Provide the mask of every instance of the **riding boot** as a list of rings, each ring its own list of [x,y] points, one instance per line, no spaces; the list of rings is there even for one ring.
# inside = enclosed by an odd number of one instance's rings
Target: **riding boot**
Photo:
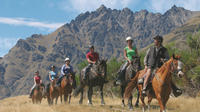
[[[177,87],[173,82],[171,82],[171,86],[173,91],[174,96],[177,97],[181,95],[182,94],[182,90]]]

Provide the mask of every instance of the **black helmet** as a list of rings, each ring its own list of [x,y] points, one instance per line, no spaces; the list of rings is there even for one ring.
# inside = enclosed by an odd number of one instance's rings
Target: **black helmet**
[[[93,45],[89,45],[89,48],[93,48],[94,50],[94,46]]]
[[[159,35],[156,36],[152,39],[157,40],[161,43],[163,42],[163,37]]]

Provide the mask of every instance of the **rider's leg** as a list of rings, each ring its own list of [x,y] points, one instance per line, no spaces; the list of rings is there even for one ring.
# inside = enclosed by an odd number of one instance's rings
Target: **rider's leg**
[[[91,67],[92,67],[92,64],[90,64],[86,67],[85,72],[83,78],[83,80],[86,80],[88,72],[89,72]]]
[[[143,89],[143,94],[146,94],[146,88],[151,74],[152,71],[149,67],[147,70],[146,76],[144,80]]]
[[[31,89],[30,92],[29,98],[31,98],[33,93],[34,87],[35,89],[36,84],[34,84]]]
[[[182,94],[182,90],[180,89],[171,81],[171,85],[173,92],[174,96],[177,97],[181,95]]]
[[[57,81],[56,84],[60,86],[61,81],[63,77],[63,75],[60,75],[60,76]]]
[[[124,72],[125,74],[126,69],[129,64],[127,61],[122,67],[120,71],[117,73],[118,75],[117,79],[116,84],[121,84],[122,81],[124,77]]]

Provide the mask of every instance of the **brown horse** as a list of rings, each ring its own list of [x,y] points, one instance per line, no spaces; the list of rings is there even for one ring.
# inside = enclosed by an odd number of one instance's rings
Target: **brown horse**
[[[49,94],[47,96],[48,103],[49,105],[53,105],[53,101],[55,98],[55,104],[57,104],[57,101],[60,94],[59,92],[60,88],[57,86],[56,85],[57,78],[52,81],[54,82],[51,82],[49,89]]]
[[[62,97],[64,94],[64,102],[66,103],[69,95],[69,103],[70,105],[71,98],[72,88],[73,90],[72,84],[74,79],[73,78],[72,74],[68,74],[68,76],[65,75],[62,80],[61,82],[60,95],[61,103],[62,101]],[[74,72],[73,74],[75,74]]]
[[[35,104],[41,103],[44,93],[44,85],[39,84],[38,86],[37,84],[33,91],[32,100],[33,104],[37,103]]]
[[[152,98],[156,98],[158,100],[160,108],[160,112],[165,112],[166,104],[169,98],[169,96],[171,92],[171,88],[172,74],[175,73],[180,77],[184,76],[183,75],[182,68],[182,62],[178,59],[180,59],[180,56],[176,56],[175,58],[174,54],[172,58],[165,63],[157,70],[155,75],[153,79],[152,80],[152,89],[150,89],[147,95],[148,97],[148,104],[150,105]],[[131,81],[128,85],[125,92],[125,96],[126,98],[130,96],[131,95],[131,91],[137,86],[137,82],[139,75],[144,73],[144,70],[140,71],[136,74],[136,75]],[[142,103],[143,108],[143,112],[145,111],[145,106],[144,97],[142,94],[142,85],[138,85],[139,90],[140,92],[140,96]],[[149,105],[148,107],[150,107]]]

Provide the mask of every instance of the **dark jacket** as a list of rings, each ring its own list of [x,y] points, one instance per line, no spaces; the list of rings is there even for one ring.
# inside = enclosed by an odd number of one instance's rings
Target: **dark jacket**
[[[145,66],[147,66],[153,68],[158,68],[156,67],[160,68],[163,64],[163,61],[160,60],[162,60],[166,61],[169,60],[169,55],[167,49],[161,45],[158,49],[156,46],[154,46],[150,47],[147,52],[146,57],[145,55],[144,62]]]

